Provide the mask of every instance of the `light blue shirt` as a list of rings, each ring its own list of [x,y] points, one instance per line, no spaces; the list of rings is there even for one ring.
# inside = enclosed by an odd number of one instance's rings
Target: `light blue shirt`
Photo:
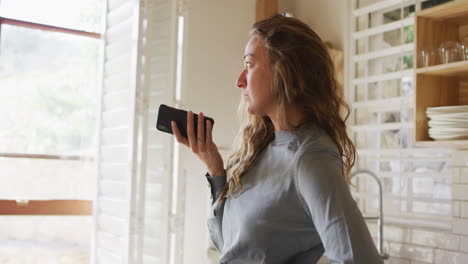
[[[228,196],[223,204],[211,212],[207,222],[211,240],[221,254],[220,263],[237,264],[274,264],[278,263],[307,264],[315,263],[325,253],[330,263],[384,263],[378,253],[361,213],[352,197],[347,183],[342,173],[342,162],[337,147],[328,135],[320,128],[309,124],[298,129],[296,133],[285,131],[275,131],[275,138],[261,154],[250,169],[241,179],[244,191],[237,198]],[[207,172],[206,176],[210,185],[214,203],[226,181],[226,175],[218,176],[210,176]]]

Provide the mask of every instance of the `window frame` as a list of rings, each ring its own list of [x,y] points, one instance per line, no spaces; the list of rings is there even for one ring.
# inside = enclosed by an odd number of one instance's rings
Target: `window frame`
[[[0,215],[85,215],[92,216],[93,201],[91,200],[0,200]],[[4,17],[0,16],[0,36],[1,34],[1,28],[3,24],[52,32],[56,32],[73,35],[98,39],[102,40],[102,35],[99,33],[84,31],[38,23]],[[40,154],[18,153],[0,153],[0,158],[17,158],[38,159],[61,160],[94,161],[95,159],[91,157],[76,155],[48,155]]]

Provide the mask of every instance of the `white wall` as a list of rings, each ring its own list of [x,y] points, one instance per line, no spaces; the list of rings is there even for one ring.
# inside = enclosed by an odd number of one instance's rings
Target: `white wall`
[[[329,0],[325,1],[321,0],[279,0],[279,12],[291,12],[294,16],[307,24],[325,41],[329,41],[333,44],[335,48],[343,50],[345,44],[347,31],[347,5],[349,1],[343,0]]]
[[[344,52],[344,90],[346,98],[349,89],[347,89],[349,80],[349,67],[348,65],[350,52],[349,48],[348,39],[350,32],[349,16],[348,11],[351,1],[347,0],[329,0],[325,1],[321,0],[279,0],[279,12],[282,13],[288,12],[308,25],[319,35],[322,40],[331,42],[334,48]]]
[[[240,89],[236,87],[235,82],[243,66],[243,52],[248,39],[248,32],[254,22],[255,10],[255,1],[249,0],[223,1],[211,0],[192,0],[189,4],[185,19],[185,33],[183,57],[182,103],[184,109],[191,110],[197,113],[201,111],[207,116],[214,118],[215,122],[213,138],[218,147],[229,147],[238,131],[238,125],[236,117],[240,94]],[[208,232],[206,223],[210,201],[210,193],[205,176],[206,168],[196,156],[183,145],[180,154],[181,173],[186,173],[185,192],[185,210],[183,263],[207,263],[206,256],[209,243]]]
[[[193,0],[189,8],[186,24],[184,59],[182,98],[185,108],[197,112],[203,111],[208,116],[215,118],[214,137],[219,146],[230,146],[239,126],[235,122],[237,107],[240,96],[240,89],[236,87],[235,82],[242,69],[244,48],[248,38],[248,32],[254,21],[255,1],[247,0],[233,1]]]

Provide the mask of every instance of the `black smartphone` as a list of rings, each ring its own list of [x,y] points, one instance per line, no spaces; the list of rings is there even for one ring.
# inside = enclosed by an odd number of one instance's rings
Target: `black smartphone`
[[[180,109],[178,109],[162,104],[159,107],[158,115],[156,124],[156,128],[161,131],[167,133],[174,134],[172,130],[171,121],[175,121],[177,125],[182,136],[187,137],[187,111]],[[194,129],[195,135],[197,135],[198,123],[198,114],[194,114]],[[210,120],[213,126],[214,124],[214,119],[209,117],[204,116],[204,131],[206,131],[206,120]]]

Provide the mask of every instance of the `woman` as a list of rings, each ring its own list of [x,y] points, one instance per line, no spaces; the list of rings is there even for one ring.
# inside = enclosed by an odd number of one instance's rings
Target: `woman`
[[[221,254],[220,263],[316,263],[324,252],[331,263],[382,263],[363,218],[349,191],[349,172],[355,161],[356,149],[346,133],[345,121],[349,117],[349,108],[342,98],[339,87],[334,77],[334,68],[327,48],[318,36],[307,25],[296,19],[277,15],[272,18],[254,23],[245,51],[245,66],[237,81],[237,86],[242,89],[240,112],[246,116],[231,151],[225,171],[224,163],[212,138],[212,127],[210,122],[206,123],[206,135],[203,126],[203,113],[200,114],[196,139],[193,126],[193,113],[189,110],[187,118],[188,138],[182,137],[174,121],[172,127],[177,140],[191,149],[205,164],[208,170],[206,177],[210,184],[213,197],[212,214],[207,221],[212,241]],[[348,112],[344,120],[339,115],[343,106]]]

